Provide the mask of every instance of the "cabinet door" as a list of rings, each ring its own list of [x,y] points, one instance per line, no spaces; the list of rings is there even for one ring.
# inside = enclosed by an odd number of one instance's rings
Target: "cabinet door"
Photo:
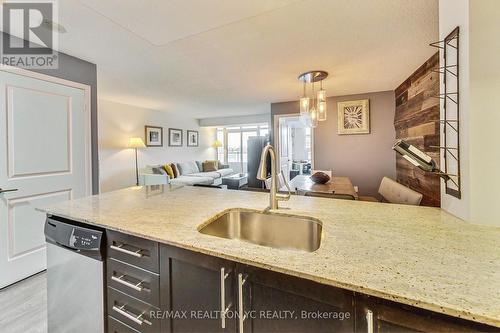
[[[452,332],[456,333],[463,332],[494,332],[500,330],[492,327],[437,313],[398,303],[383,300],[373,297],[362,295],[356,295],[356,332],[360,333],[363,332],[369,333],[404,332],[412,333],[417,332]]]
[[[234,263],[225,260],[161,244],[160,253],[160,300],[164,318],[163,322],[165,331],[173,333],[182,332],[235,332],[235,321],[234,316],[224,316],[221,311],[227,309],[234,312]]]
[[[354,298],[353,293],[310,281],[247,266],[238,266],[237,284],[238,314],[238,331],[259,333],[280,332],[354,332]]]

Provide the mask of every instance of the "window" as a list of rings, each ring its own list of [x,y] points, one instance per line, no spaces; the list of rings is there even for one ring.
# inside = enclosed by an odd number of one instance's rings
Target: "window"
[[[269,134],[269,129],[267,125],[263,125],[265,126],[260,126],[259,129],[259,136],[268,136]]]
[[[246,172],[246,165],[248,161],[247,146],[248,138],[255,136],[269,136],[269,128],[268,124],[257,124],[253,125],[249,124],[244,126],[234,126],[223,128],[217,128],[217,139],[223,143],[223,147],[218,148],[218,153],[219,159],[223,159],[225,163],[229,163],[235,171]]]
[[[248,162],[247,153],[247,148],[248,138],[254,136],[252,137],[258,136],[257,133],[257,131],[244,131],[246,132],[242,132],[242,160],[244,163]]]
[[[241,154],[242,151],[241,146],[242,148],[241,141],[241,132],[228,132],[227,135],[227,150],[228,162],[231,163],[240,162],[242,161]]]

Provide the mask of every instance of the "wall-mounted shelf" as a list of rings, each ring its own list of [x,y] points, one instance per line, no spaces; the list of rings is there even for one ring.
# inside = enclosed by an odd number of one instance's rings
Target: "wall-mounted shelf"
[[[456,27],[444,40],[432,43],[429,45],[439,49],[443,60],[441,66],[433,69],[433,71],[439,73],[442,79],[442,84],[440,93],[432,97],[441,99],[442,115],[442,119],[438,120],[441,125],[443,135],[442,146],[432,146],[443,151],[444,172],[439,173],[445,182],[446,193],[457,198],[461,198],[460,163],[460,154],[459,97],[459,27]]]

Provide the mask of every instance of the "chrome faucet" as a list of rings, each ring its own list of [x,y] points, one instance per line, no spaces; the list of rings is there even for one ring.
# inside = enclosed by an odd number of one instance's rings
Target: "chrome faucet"
[[[278,201],[285,201],[289,200],[290,196],[290,189],[285,179],[285,185],[288,190],[288,194],[284,194],[278,193],[277,178],[276,157],[276,153],[274,147],[269,144],[264,147],[262,152],[261,157],[259,168],[257,175],[257,179],[265,181],[267,180],[267,166],[266,159],[269,152],[271,159],[271,175],[270,198],[270,204],[268,209],[274,210],[278,209]]]

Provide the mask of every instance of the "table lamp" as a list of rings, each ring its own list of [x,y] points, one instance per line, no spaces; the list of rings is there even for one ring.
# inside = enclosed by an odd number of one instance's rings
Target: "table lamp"
[[[144,148],[146,147],[142,139],[142,138],[137,137],[133,137],[129,139],[129,142],[128,146],[129,148],[133,148],[135,151],[135,161],[136,181],[136,186],[139,186],[138,170],[138,166],[137,151],[139,148]]]

